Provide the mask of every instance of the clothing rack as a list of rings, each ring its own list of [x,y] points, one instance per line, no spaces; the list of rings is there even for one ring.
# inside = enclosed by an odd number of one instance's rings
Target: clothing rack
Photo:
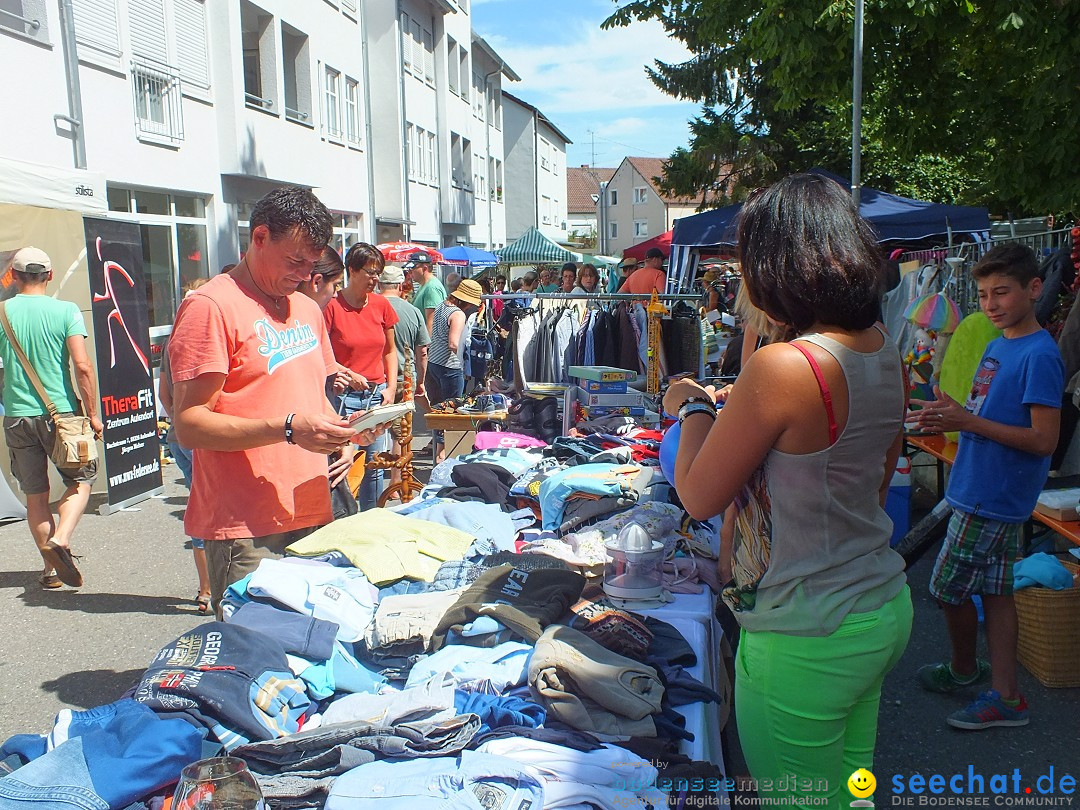
[[[482,298],[488,300],[501,300],[520,299],[527,296],[533,299],[548,300],[557,300],[636,301],[649,301],[652,297],[652,293],[499,293],[497,294],[484,294]],[[665,301],[700,301],[701,294],[677,294],[657,293],[657,299]]]

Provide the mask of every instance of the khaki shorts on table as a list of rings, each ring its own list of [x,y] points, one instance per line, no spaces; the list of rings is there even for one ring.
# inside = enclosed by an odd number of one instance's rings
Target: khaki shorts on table
[[[47,415],[28,417],[4,417],[3,424],[9,451],[12,472],[25,495],[34,495],[48,493],[50,489],[48,467],[55,437],[53,420]],[[82,466],[64,469],[56,468],[66,488],[81,483],[93,484],[97,475],[97,459]],[[72,416],[71,412],[57,416]]]
[[[284,556],[286,547],[315,531],[319,525],[268,535],[262,537],[225,540],[205,540],[205,547],[212,603],[218,620],[222,620],[221,601],[228,586],[255,571],[263,559],[278,559]]]

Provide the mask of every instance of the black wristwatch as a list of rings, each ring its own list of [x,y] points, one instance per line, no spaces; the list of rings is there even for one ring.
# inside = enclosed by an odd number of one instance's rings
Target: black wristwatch
[[[294,432],[292,424],[296,413],[291,413],[286,416],[284,427],[284,433],[286,442],[290,444],[296,444],[294,437]]]

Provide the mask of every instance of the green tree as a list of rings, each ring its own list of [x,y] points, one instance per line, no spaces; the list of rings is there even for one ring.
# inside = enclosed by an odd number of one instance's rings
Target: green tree
[[[867,0],[864,33],[863,181],[876,187],[938,201],[988,204],[998,211],[1065,213],[1080,210],[1080,1],[1062,0]],[[820,164],[846,177],[850,166],[851,76],[854,0],[616,0],[617,8],[603,26],[625,26],[637,20],[656,20],[693,55],[678,65],[656,61],[646,70],[655,84],[670,95],[701,103],[703,112],[691,124],[691,146],[673,153],[662,179],[665,188],[684,196],[705,189],[708,205],[721,204],[783,174]]]

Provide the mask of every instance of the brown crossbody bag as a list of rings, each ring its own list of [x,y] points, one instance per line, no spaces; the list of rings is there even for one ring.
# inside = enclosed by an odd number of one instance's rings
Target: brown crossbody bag
[[[72,469],[80,467],[98,459],[97,440],[88,417],[80,414],[60,415],[57,407],[52,401],[14,333],[7,315],[4,303],[0,302],[0,324],[35,390],[43,402],[55,427],[54,443],[49,456],[59,469]],[[80,412],[84,410],[76,392]]]

